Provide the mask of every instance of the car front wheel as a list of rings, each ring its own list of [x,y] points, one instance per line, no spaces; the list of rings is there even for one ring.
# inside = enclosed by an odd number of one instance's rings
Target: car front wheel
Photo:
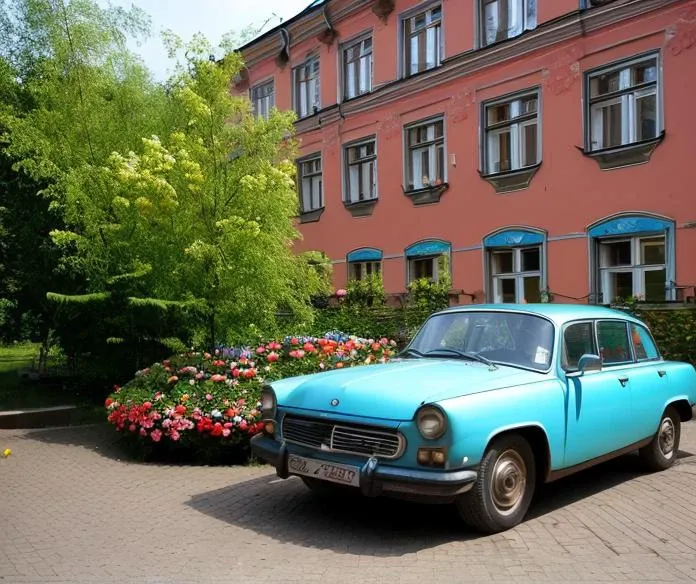
[[[667,469],[676,461],[680,440],[680,429],[681,419],[679,414],[674,407],[669,407],[663,415],[657,432],[652,441],[638,452],[644,464],[649,470],[658,471]]]
[[[521,436],[515,434],[502,436],[494,440],[488,448],[480,465],[478,475],[473,488],[458,499],[457,504],[460,516],[467,524],[484,533],[495,533],[512,528],[523,520],[529,508],[534,492],[536,479],[535,460],[530,444]]]

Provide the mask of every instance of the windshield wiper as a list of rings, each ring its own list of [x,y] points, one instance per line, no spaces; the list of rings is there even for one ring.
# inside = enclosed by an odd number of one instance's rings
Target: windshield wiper
[[[494,370],[498,369],[497,365],[493,362],[477,353],[467,352],[452,348],[442,347],[428,351],[423,355],[426,356],[436,353],[452,353],[468,359],[478,361],[487,365],[488,365],[490,370]]]
[[[407,355],[411,354],[417,357],[424,357],[425,355],[421,352],[415,349],[411,348],[407,348],[397,355],[397,357],[407,356]]]

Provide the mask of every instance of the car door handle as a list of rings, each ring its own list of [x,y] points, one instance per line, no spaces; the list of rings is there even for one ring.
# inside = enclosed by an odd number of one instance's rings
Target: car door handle
[[[658,370],[657,372],[660,377],[663,377],[668,373],[664,370]]]
[[[629,380],[629,378],[627,377],[619,377],[618,380],[621,383],[622,387],[625,387]]]

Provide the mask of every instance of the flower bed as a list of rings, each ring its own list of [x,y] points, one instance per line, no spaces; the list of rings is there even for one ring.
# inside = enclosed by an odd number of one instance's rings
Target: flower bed
[[[281,341],[270,341],[254,347],[217,349],[214,354],[195,352],[178,355],[136,373],[135,378],[121,388],[116,388],[106,401],[109,422],[125,435],[135,454],[148,458],[154,455],[171,455],[175,458],[209,462],[246,457],[250,438],[262,429],[259,399],[263,383],[286,377],[320,372],[339,368],[387,362],[395,352],[396,343],[385,338],[378,341],[347,336],[339,333],[328,333],[323,337],[289,337]]]

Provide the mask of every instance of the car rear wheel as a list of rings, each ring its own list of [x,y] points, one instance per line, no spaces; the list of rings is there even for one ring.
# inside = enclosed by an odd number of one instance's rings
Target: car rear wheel
[[[679,414],[674,407],[668,407],[662,417],[658,430],[653,439],[650,443],[638,452],[645,466],[650,470],[657,471],[664,470],[673,465],[676,460],[680,441],[681,419]]]
[[[488,448],[480,465],[476,481],[472,489],[460,497],[456,503],[460,516],[467,524],[484,533],[495,533],[512,528],[523,520],[529,508],[535,490],[536,474],[534,455],[528,442],[521,435],[511,434],[495,439]]]

